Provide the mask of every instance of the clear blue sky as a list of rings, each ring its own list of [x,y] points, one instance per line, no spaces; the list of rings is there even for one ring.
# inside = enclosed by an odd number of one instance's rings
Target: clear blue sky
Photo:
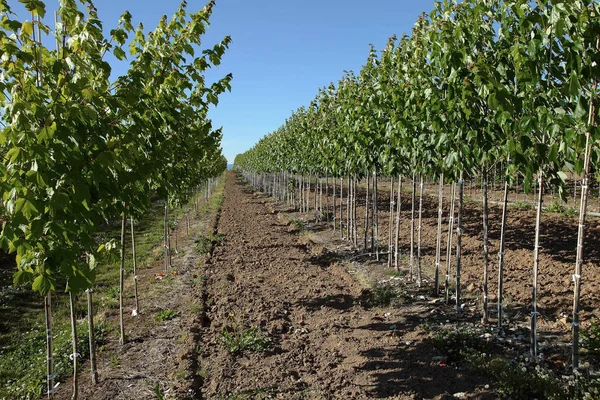
[[[293,110],[310,102],[317,93],[318,88],[340,80],[344,70],[359,70],[367,58],[370,42],[381,50],[392,34],[410,33],[413,25],[422,11],[429,12],[433,6],[433,0],[361,0],[217,0],[210,26],[202,45],[207,47],[219,41],[226,35],[230,35],[233,41],[219,68],[208,73],[208,81],[233,72],[232,92],[221,95],[219,106],[210,113],[214,126],[223,126],[223,150],[229,162],[233,162],[235,155],[248,149],[261,137],[279,127]],[[135,25],[141,21],[147,29],[153,29],[163,13],[170,17],[178,6],[180,1],[150,0],[96,0],[95,4],[107,33],[114,26],[123,11],[130,10]],[[206,1],[188,0],[188,10],[194,11],[203,7]],[[112,73],[119,75],[125,72],[126,65],[118,65],[115,61]],[[58,0],[47,0],[48,11],[55,9]],[[17,11],[23,9],[14,0],[8,2]],[[26,14],[18,13],[22,19],[28,19]]]

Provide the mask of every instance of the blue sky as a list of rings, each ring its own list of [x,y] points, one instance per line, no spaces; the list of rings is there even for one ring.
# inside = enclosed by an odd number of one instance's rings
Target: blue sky
[[[211,46],[229,34],[233,41],[220,67],[206,74],[209,81],[233,72],[232,92],[221,96],[219,106],[209,113],[215,126],[223,126],[223,147],[225,156],[232,163],[235,155],[248,149],[261,137],[279,127],[292,112],[302,105],[307,105],[316,95],[318,88],[340,80],[344,70],[358,71],[366,60],[371,42],[380,50],[392,34],[409,33],[419,14],[424,11],[429,12],[433,6],[433,0],[372,0],[368,1],[348,0],[217,0],[209,29],[203,41],[203,47]],[[178,6],[180,1],[152,0],[96,0],[95,4],[107,32],[115,26],[122,11],[129,10],[133,16],[134,25],[141,21],[148,30],[155,27],[161,15],[171,16]],[[206,1],[188,0],[188,10],[202,9]],[[125,72],[127,66],[113,63],[113,73],[119,75]],[[55,8],[58,1],[48,0],[47,4],[50,11]],[[9,1],[16,11],[20,9],[15,1]],[[28,19],[26,14],[19,13],[20,19]]]

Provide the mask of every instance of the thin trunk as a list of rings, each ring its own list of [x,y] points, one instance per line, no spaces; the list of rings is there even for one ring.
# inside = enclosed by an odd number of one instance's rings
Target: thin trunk
[[[329,225],[330,220],[329,209],[330,211],[329,202],[329,179],[328,170],[326,173],[325,191],[326,205],[326,220],[328,227]]]
[[[309,214],[310,212],[310,202],[311,196],[310,198],[311,184],[311,174],[308,175],[307,188],[306,207],[306,213]]]
[[[434,282],[434,295],[437,296],[439,295],[439,278],[441,258],[441,252],[442,230],[443,206],[443,193],[444,175],[442,171],[439,180],[439,190],[438,213],[438,224],[437,228],[436,251],[435,271]]]
[[[52,328],[52,317],[51,296],[50,292],[44,297],[44,310],[46,330],[46,357],[47,379],[47,398],[50,399],[53,397],[54,389],[53,354],[52,349],[52,341],[53,337]]]
[[[168,238],[169,234],[168,217],[168,201],[165,201],[164,212],[164,246],[165,268],[165,273],[169,272],[168,271],[169,265],[169,257]]]
[[[186,236],[189,236],[190,223],[189,212],[189,204],[190,203],[186,204]]]
[[[126,215],[124,212],[122,217],[121,232],[121,247],[120,254],[119,289],[120,317],[119,315],[120,331],[120,343],[122,346],[125,342],[124,323],[123,315],[124,316],[123,298],[124,280],[125,258],[125,243],[126,221]]]
[[[498,297],[497,310],[498,332],[502,334],[503,303],[502,305],[503,298],[504,264],[504,259],[505,237],[507,217],[509,183],[505,176],[504,185],[504,191],[502,205],[502,216],[500,238],[498,257],[498,292],[497,299]],[[509,163],[510,159],[506,162]]]
[[[484,326],[488,324],[489,319],[488,296],[488,271],[489,261],[488,238],[489,225],[488,220],[488,178],[487,171],[484,165],[484,170],[482,175],[483,183],[483,249],[484,268],[483,273],[483,310],[482,323]]]
[[[76,313],[74,297],[73,292],[69,292],[70,315],[71,319],[72,352],[71,357],[73,364],[73,390],[71,400],[78,400],[78,363],[77,359],[79,355],[77,351],[78,349],[78,339],[77,332]]]
[[[452,186],[450,203],[449,222],[448,233],[447,246],[446,265],[445,288],[445,303],[448,304],[450,296],[450,285],[451,263],[453,232],[455,213],[455,207],[456,183],[453,181]]]
[[[332,177],[333,193],[333,230],[335,231],[337,228],[337,204],[336,199],[337,201],[336,192],[336,181],[335,177]]]
[[[415,239],[414,235],[415,215],[416,191],[416,186],[415,173],[413,173],[412,178],[412,207],[411,211],[410,236],[410,254],[409,265],[410,269],[409,276],[411,281],[413,280],[414,268],[414,245]]]
[[[316,216],[318,212],[318,197],[319,181],[318,176],[319,175],[315,174],[315,178],[314,195],[314,206],[313,208],[314,210]]]
[[[350,175],[348,172],[347,183],[348,187],[347,196],[346,218],[347,223],[346,226],[346,236],[347,240],[351,241],[351,223],[350,219],[351,197],[351,191],[352,193],[351,186]]]
[[[354,238],[354,244],[357,248],[358,246],[358,221],[356,218],[356,211],[358,200],[357,201],[358,191],[358,180],[354,174],[354,195],[352,203],[352,219],[355,221],[352,223],[354,234],[353,232]]]
[[[178,233],[179,233],[177,217],[176,213],[175,212],[174,225],[174,234],[175,242],[174,253],[177,254],[178,254]]]
[[[296,209],[301,212],[302,212],[302,180],[303,176],[302,174],[298,180],[298,189],[297,193],[298,203],[299,207],[295,208]]]
[[[588,129],[586,133],[586,143],[582,176],[580,207],[578,230],[578,240],[576,252],[576,259],[575,272],[573,276],[574,286],[573,318],[572,327],[572,367],[576,370],[579,366],[579,333],[581,280],[584,258],[585,224],[585,219],[587,211],[588,193],[588,181],[591,147],[591,136],[590,131],[595,124],[595,106],[593,97],[589,107],[588,122]],[[600,46],[600,40],[596,43]],[[597,85],[595,82],[594,88],[595,90]]]
[[[536,228],[534,247],[533,283],[532,290],[532,302],[531,325],[531,344],[530,352],[533,361],[537,359],[537,294],[538,275],[539,263],[539,242],[540,236],[541,216],[543,200],[543,191],[544,177],[543,170],[540,169],[539,174],[539,185],[540,189],[538,194],[538,198],[536,214]]]
[[[131,238],[132,242],[132,253],[133,275],[134,290],[135,310],[136,316],[139,312],[138,290],[137,283],[138,278],[137,275],[137,261],[136,246],[135,239],[134,220],[132,216],[130,219]]]
[[[393,239],[393,225],[394,203],[394,184],[393,179],[394,178],[390,177],[390,195],[389,202],[390,206],[389,213],[388,236],[388,250],[387,265],[390,269],[392,265]]]
[[[96,353],[95,334],[94,330],[93,307],[92,290],[91,288],[86,291],[87,293],[88,322],[88,337],[89,341],[90,361],[90,366],[92,383],[95,385],[98,383],[98,374],[96,364]]]
[[[378,199],[378,182],[377,169],[375,166],[374,185],[374,212],[373,216],[374,220],[374,227],[375,248],[376,260],[378,261],[380,260],[379,243],[379,222]]]
[[[401,204],[401,199],[402,177],[398,175],[398,189],[397,193],[396,214],[396,225],[394,245],[394,266],[397,272],[399,270],[399,236],[400,226]]]
[[[456,288],[455,286],[456,294],[456,311],[459,312],[461,311],[460,297],[461,291],[460,285],[461,271],[462,233],[463,204],[464,203],[463,199],[464,187],[463,171],[461,171],[459,181],[458,208],[457,225],[456,234],[457,232],[456,245],[456,259],[455,280]]]
[[[343,178],[341,175],[340,180],[340,200],[339,213],[340,217],[339,218],[339,225],[340,233],[343,239]]]
[[[368,243],[369,221],[369,192],[370,178],[368,170],[367,169],[366,178],[366,186],[365,207],[365,222],[364,243],[364,249],[365,253],[367,251]]]
[[[375,254],[375,242],[376,238],[375,233],[376,207],[377,203],[375,198],[376,194],[375,185],[376,177],[376,173],[374,170],[372,179],[371,208],[371,252]]]
[[[319,179],[319,221],[322,221],[323,217],[323,185],[322,180],[319,175],[318,181]]]
[[[169,210],[167,206],[167,245],[168,263],[168,267],[171,268],[172,266],[172,252],[171,248],[170,223],[170,219]],[[212,186],[209,190],[209,197],[212,193]]]
[[[417,281],[418,287],[422,287],[422,280],[421,259],[421,242],[422,234],[421,236],[422,228],[422,222],[423,190],[424,184],[423,180],[423,176],[421,173],[420,176],[419,203],[418,220],[418,226],[417,231],[418,235],[417,244]]]

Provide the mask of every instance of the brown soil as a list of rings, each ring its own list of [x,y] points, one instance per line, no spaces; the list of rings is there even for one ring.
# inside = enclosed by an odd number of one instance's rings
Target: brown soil
[[[226,245],[216,248],[211,265],[207,267],[210,326],[203,330],[201,346],[203,350],[201,368],[205,377],[203,391],[204,398],[215,399],[235,395],[249,399],[271,398],[290,399],[443,398],[458,392],[465,392],[468,398],[486,397],[485,379],[456,369],[446,368],[433,361],[438,352],[424,339],[427,335],[421,325],[432,309],[427,302],[419,302],[399,308],[395,307],[369,309],[363,305],[366,289],[347,270],[332,251],[350,251],[349,247],[325,232],[312,238],[298,232],[289,221],[289,217],[278,211],[282,206],[273,205],[271,200],[245,186],[230,172],[227,180],[224,205],[218,231],[226,236]],[[232,326],[260,329],[271,341],[271,346],[264,352],[230,353],[222,340],[223,332],[230,331]]]
[[[542,216],[540,246],[538,296],[540,319],[548,321],[562,319],[572,311],[573,287],[572,276],[574,272],[578,222],[576,217],[544,212]],[[511,206],[508,211],[505,254],[504,304],[511,315],[529,313],[532,289],[533,251],[535,231],[535,210]],[[470,297],[478,300],[482,293],[483,267],[482,210],[478,191],[465,188],[465,202],[463,221],[461,280]],[[600,240],[600,218],[587,216],[587,222],[585,255],[582,279],[581,316],[583,321],[588,320],[600,306],[600,298],[595,295],[600,288],[600,248],[596,245]],[[422,252],[422,266],[426,282],[432,284],[434,275],[438,209],[437,187],[430,187],[423,201]],[[498,254],[502,208],[492,203],[489,207],[489,291],[491,313],[496,308],[498,269]],[[408,269],[410,248],[410,182],[403,183],[400,237],[403,269]],[[379,231],[380,247],[387,252],[389,209],[389,183],[379,186]],[[444,202],[441,273],[445,275],[450,187],[446,186],[444,190]],[[362,248],[364,229],[364,188],[359,191],[357,212],[359,231],[358,243]],[[454,279],[454,242],[451,266],[451,283]],[[497,191],[489,195],[497,197],[501,194]],[[326,200],[325,195],[322,202],[325,208]],[[418,210],[418,195],[415,215]],[[570,323],[565,332],[570,331]],[[514,193],[509,200],[514,200]]]

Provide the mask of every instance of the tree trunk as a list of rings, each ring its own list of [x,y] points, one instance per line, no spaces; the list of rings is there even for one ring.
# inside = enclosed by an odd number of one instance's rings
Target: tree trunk
[[[380,260],[379,243],[379,221],[378,198],[378,180],[377,169],[375,166],[374,185],[374,212],[373,216],[375,224],[374,234],[375,242],[375,248],[376,260],[378,261]]]
[[[449,305],[450,291],[450,285],[451,263],[452,246],[453,236],[453,232],[455,213],[455,204],[456,186],[456,182],[452,182],[452,186],[450,203],[449,222],[448,233],[447,246],[446,265],[445,288],[445,303]]]
[[[164,220],[164,246],[165,268],[165,273],[169,272],[168,271],[169,265],[169,253],[168,238],[169,234],[168,215],[168,202],[166,199],[165,203]]]
[[[135,314],[136,316],[139,312],[138,290],[137,283],[138,278],[137,275],[137,259],[135,239],[134,220],[132,216],[130,219],[131,236],[132,244],[132,253],[133,275],[134,290],[135,308]]]
[[[401,194],[402,182],[402,178],[399,174],[398,179],[397,204],[396,205],[396,227],[394,245],[394,266],[397,272],[399,270],[399,236],[400,226],[401,204]]]
[[[90,361],[91,376],[92,382],[95,386],[98,382],[98,374],[96,364],[96,353],[95,334],[94,330],[93,307],[92,290],[91,288],[86,291],[87,293],[88,322],[88,337],[89,341]]]
[[[53,337],[52,328],[52,317],[51,296],[50,292],[44,297],[44,310],[46,330],[46,357],[47,379],[47,398],[49,399],[53,398],[54,388],[54,379],[53,360],[52,341]]]
[[[439,278],[441,258],[442,227],[443,207],[443,193],[444,175],[442,171],[439,180],[439,190],[438,213],[438,221],[436,243],[436,258],[435,265],[434,288],[434,294],[436,297],[439,296]]]
[[[370,179],[369,172],[367,169],[366,176],[366,185],[365,208],[365,221],[364,244],[364,248],[365,254],[367,251],[368,244],[369,220],[369,193]]]
[[[316,216],[318,216],[318,199],[319,181],[318,176],[319,175],[315,174],[315,178],[314,195],[314,201],[313,208]]]
[[[335,231],[337,228],[337,209],[336,198],[337,200],[336,193],[336,181],[335,177],[332,177],[333,193],[333,230]]]
[[[422,234],[421,236],[422,228],[422,216],[423,194],[423,190],[424,184],[423,179],[423,175],[419,173],[420,177],[419,202],[418,221],[418,227],[417,232],[418,236],[417,241],[417,281],[418,287],[422,287],[422,280],[421,259],[421,242]]]
[[[393,225],[394,203],[394,184],[393,179],[394,178],[390,177],[390,194],[389,203],[390,207],[389,212],[388,237],[388,250],[387,265],[390,269],[392,265],[393,239]]]
[[[310,212],[310,202],[311,196],[310,198],[311,192],[310,194],[311,188],[311,178],[312,174],[310,174],[308,175],[307,188],[306,209],[306,213],[309,214]]]
[[[77,334],[76,313],[74,298],[73,292],[69,292],[69,300],[70,308],[72,344],[72,352],[71,357],[73,364],[73,390],[71,400],[78,400],[78,361],[77,359],[79,355],[77,351],[78,349],[78,338]]]
[[[347,223],[346,226],[346,236],[347,240],[351,241],[351,221],[350,217],[351,213],[350,208],[351,210],[351,195],[352,191],[351,186],[350,173],[348,173],[347,180],[347,184],[348,188],[347,193],[347,197],[346,218]]]
[[[343,178],[344,177],[340,176],[340,197],[339,216],[340,214],[339,221],[339,225],[340,233],[343,239],[343,190]]]
[[[582,176],[581,193],[578,232],[578,240],[576,252],[576,259],[575,272],[573,276],[574,286],[573,318],[572,327],[572,365],[573,369],[579,368],[579,331],[581,280],[584,257],[585,223],[587,210],[588,194],[588,181],[591,147],[592,146],[590,129],[595,126],[595,105],[593,97],[590,103],[588,118],[588,129],[586,133],[586,143]],[[595,90],[598,83],[594,83]],[[600,45],[599,39],[597,46]]]
[[[352,223],[353,231],[354,242],[354,246],[358,247],[358,221],[356,218],[356,206],[358,202],[357,198],[358,194],[358,181],[355,174],[353,180],[354,178],[354,194],[352,202],[352,219],[354,222]]]
[[[322,180],[319,175],[318,181],[319,179],[319,221],[322,221],[323,219],[323,184]]]
[[[416,191],[416,185],[415,174],[413,171],[412,180],[412,203],[411,216],[410,231],[411,229],[410,236],[410,254],[409,265],[410,269],[409,276],[411,281],[413,281],[414,271],[414,247],[415,239],[414,235],[415,215]]]
[[[534,248],[533,282],[532,289],[532,302],[531,325],[531,329],[530,333],[531,335],[530,352],[533,361],[537,360],[537,295],[538,274],[539,264],[539,242],[540,236],[541,216],[543,200],[543,191],[544,177],[543,170],[540,169],[539,174],[539,188],[536,215],[536,222]]]
[[[459,194],[458,198],[459,202],[458,207],[457,230],[456,231],[457,235],[456,242],[456,267],[455,271],[456,293],[456,311],[460,313],[461,309],[460,298],[461,290],[460,286],[461,270],[462,234],[463,201],[464,186],[463,171],[461,171],[459,181]]]
[[[483,182],[483,206],[483,257],[484,261],[483,278],[483,310],[482,323],[484,326],[488,324],[489,319],[488,296],[488,270],[489,262],[488,239],[489,224],[488,221],[488,177],[485,165],[482,176]]]
[[[122,346],[125,342],[124,322],[123,318],[124,314],[123,298],[124,280],[125,258],[125,242],[126,220],[126,215],[124,211],[122,218],[121,231],[121,247],[120,254],[119,289],[120,317],[119,315],[120,331],[120,339],[119,341]]]
[[[502,205],[502,216],[500,237],[498,257],[498,285],[497,322],[498,332],[501,334],[503,330],[502,326],[503,310],[503,293],[504,259],[505,237],[507,215],[509,183],[505,176],[504,185],[504,191]],[[508,159],[507,164],[511,161]]]
[[[329,203],[329,179],[328,170],[326,173],[325,193],[326,203],[326,218],[327,226],[329,227],[330,218],[329,211],[330,210]]]

